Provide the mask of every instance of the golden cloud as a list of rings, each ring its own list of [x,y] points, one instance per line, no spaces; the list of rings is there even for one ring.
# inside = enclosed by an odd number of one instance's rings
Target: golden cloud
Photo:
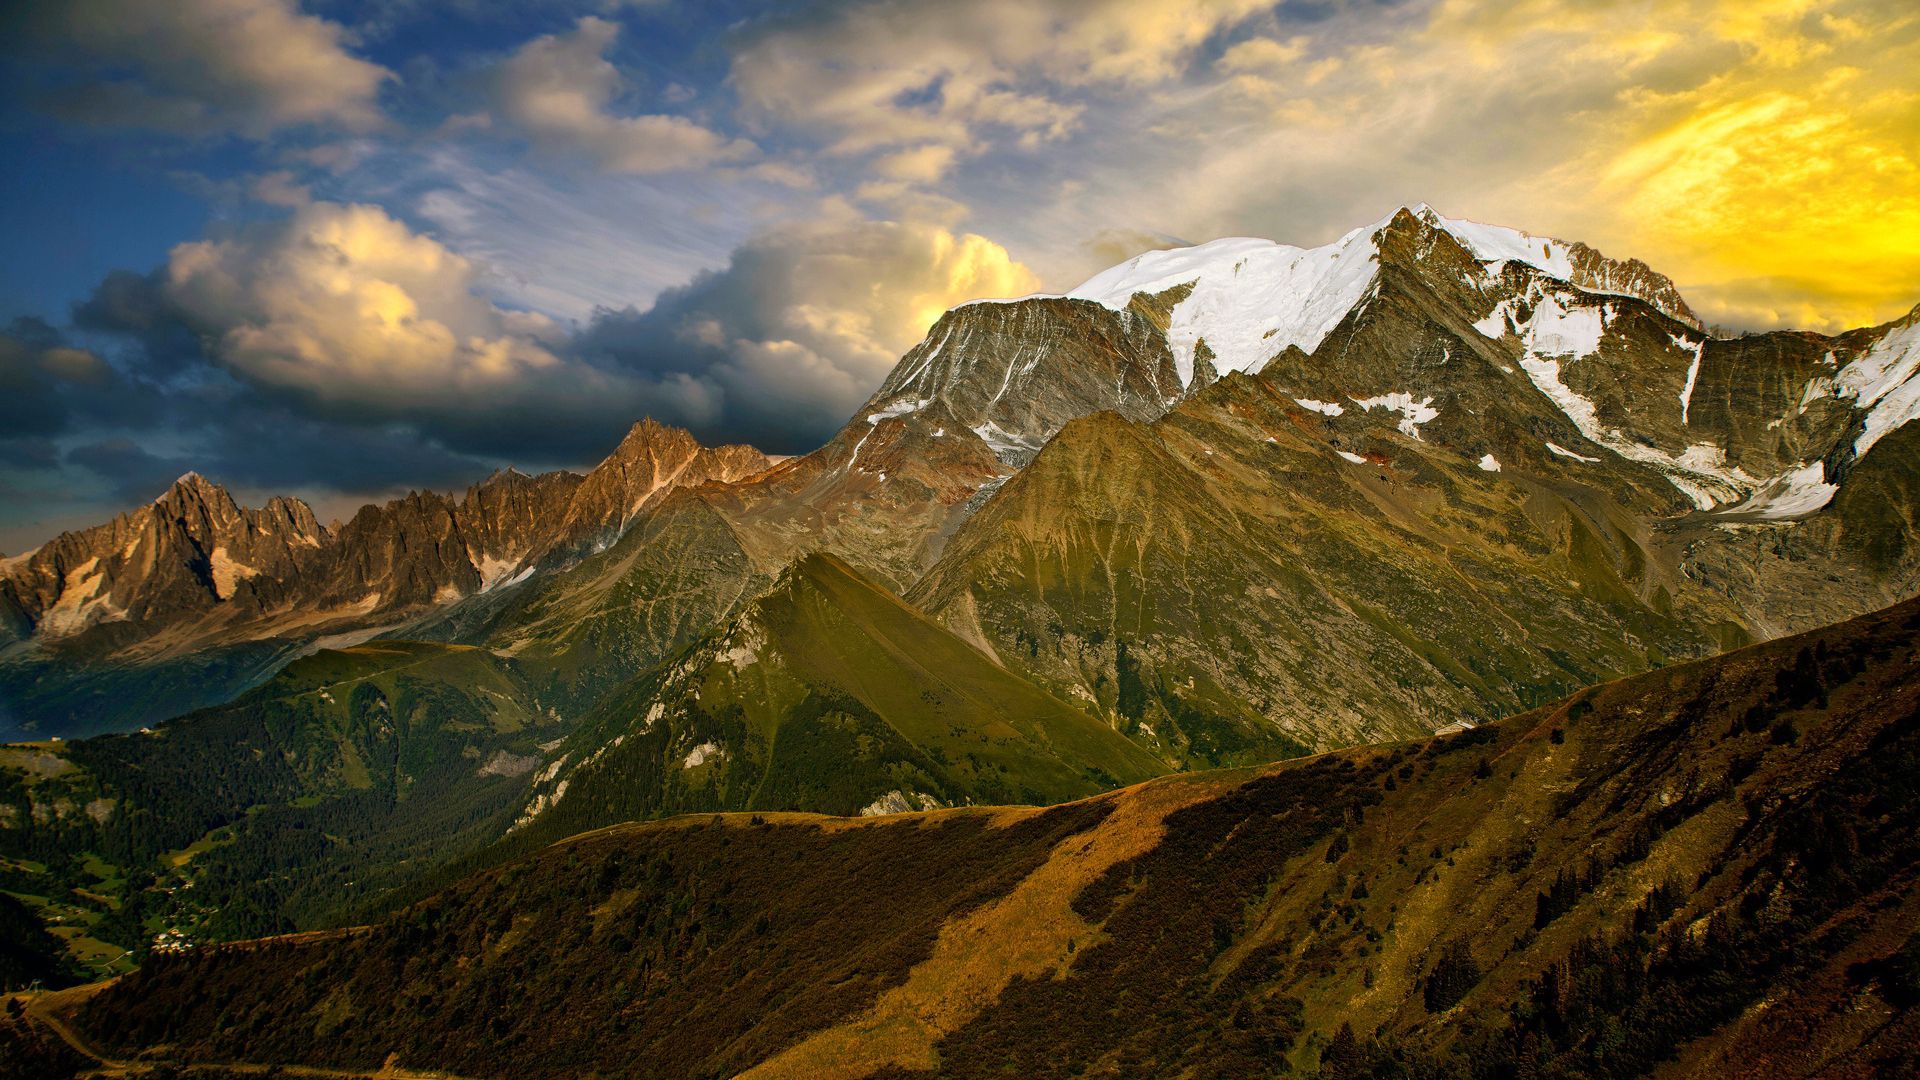
[[[1109,165],[1132,176],[1103,182],[1102,198],[1054,208],[1081,221],[1084,236],[1120,222],[1198,238],[1251,231],[1294,242],[1317,242],[1404,203],[1428,200],[1447,212],[1586,241],[1612,254],[1639,257],[1675,278],[1706,319],[1742,326],[1794,325],[1830,330],[1894,319],[1920,301],[1920,11],[1908,0],[1746,0],[1595,3],[1584,0],[1446,0],[1406,20],[1333,18],[1306,38],[1279,25],[1224,50],[1204,91],[1168,93],[1133,109],[1146,139],[1113,150]]]

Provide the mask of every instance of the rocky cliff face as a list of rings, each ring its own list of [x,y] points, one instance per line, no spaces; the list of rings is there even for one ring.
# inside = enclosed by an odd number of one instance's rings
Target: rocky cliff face
[[[735,481],[767,469],[769,460],[749,446],[702,447],[685,432],[646,421],[637,425],[614,452],[585,476],[560,471],[534,477],[505,469],[456,497],[426,491],[362,509],[335,532],[322,526],[299,499],[275,498],[259,509],[240,508],[225,489],[193,473],[183,477],[155,502],[95,528],[62,535],[34,552],[0,562],[0,631],[10,644],[0,670],[0,718],[25,723],[39,716],[86,722],[78,713],[100,713],[99,723],[147,722],[174,706],[210,705],[265,673],[257,665],[316,636],[377,631],[548,570],[562,568],[618,540],[644,506],[677,488]],[[102,670],[139,682],[138,665],[185,662],[176,678],[203,682],[214,697],[168,693],[147,704],[142,694],[127,699],[139,711],[114,720],[112,706],[93,693],[72,697]],[[245,652],[246,662],[210,661],[235,650]]]
[[[154,503],[97,528],[62,535],[36,551],[6,560],[0,580],[16,635],[53,640],[71,638],[101,624],[124,623],[152,628],[218,609],[229,623],[286,615],[293,604],[318,604],[296,617],[332,612],[344,615],[396,611],[443,603],[489,588],[546,560],[561,560],[613,542],[652,498],[678,487],[739,480],[768,468],[767,458],[749,446],[702,447],[686,432],[648,421],[637,424],[610,456],[585,476],[560,471],[532,478],[509,468],[471,487],[461,499],[420,491],[383,505],[367,505],[335,533],[319,526],[310,508],[299,499],[275,498],[258,510],[240,508],[225,489],[196,474],[185,475]]]
[[[240,597],[254,577],[291,578],[299,561],[330,539],[303,501],[277,498],[258,510],[240,508],[224,489],[190,472],[152,503],[93,529],[64,534],[35,551],[6,561],[0,583],[14,634],[69,638],[101,624],[175,618],[202,612]]]
[[[674,488],[696,486],[707,482],[734,483],[768,469],[772,462],[751,446],[731,445],[708,449],[684,431],[648,420],[636,425],[609,457],[584,478],[561,515],[557,538],[550,540],[548,549],[535,553],[540,557],[567,556],[606,546],[619,537],[648,504]]]
[[[950,420],[981,438],[1010,464],[1022,464],[1070,419],[1107,409],[1135,419],[1152,419],[1182,397],[1184,392],[1151,297],[1116,312],[1084,299],[1046,298],[964,305],[942,316],[919,346],[908,353],[860,413],[868,419],[912,416],[936,402],[946,407],[940,425]]]

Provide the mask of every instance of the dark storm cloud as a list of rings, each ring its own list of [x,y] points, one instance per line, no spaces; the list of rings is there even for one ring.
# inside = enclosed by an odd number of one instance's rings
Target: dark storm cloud
[[[801,452],[817,446],[841,426],[941,312],[963,299],[1024,294],[1037,286],[1031,274],[991,240],[929,224],[847,219],[770,229],[737,248],[727,266],[661,295],[649,310],[602,311],[564,347],[569,354],[677,387],[687,400],[716,410],[710,419],[688,425],[711,440],[748,441],[772,452]]]
[[[1029,292],[1036,282],[995,243],[933,225],[873,221],[854,215],[765,231],[737,249],[727,266],[665,293],[649,310],[602,311],[577,334],[539,316],[501,310],[475,294],[472,264],[374,207],[315,203],[281,219],[175,249],[166,267],[144,275],[116,270],[73,310],[75,326],[126,343],[125,365],[168,392],[153,408],[196,426],[209,443],[247,416],[267,410],[333,432],[347,445],[377,436],[390,451],[411,437],[428,472],[443,474],[459,460],[590,463],[606,452],[635,420],[646,416],[688,428],[705,442],[748,441],[772,452],[801,452],[817,446],[839,427],[939,313],[960,299]],[[293,450],[262,442],[255,453],[296,461]],[[366,472],[343,459],[324,473]]]
[[[68,450],[64,456],[65,463],[86,469],[107,482],[115,499],[134,502],[152,498],[164,491],[173,480],[195,466],[186,459],[166,457],[154,454],[130,438],[119,436],[80,444]]]
[[[153,387],[130,379],[93,352],[72,346],[58,331],[42,320],[23,316],[0,330],[0,441],[63,435],[84,423],[104,423],[135,427],[151,423],[163,408]]]

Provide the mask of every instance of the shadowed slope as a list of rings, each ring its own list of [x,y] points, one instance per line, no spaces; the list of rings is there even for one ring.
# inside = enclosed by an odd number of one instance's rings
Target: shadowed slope
[[[174,1056],[363,1065],[394,1051],[403,1065],[532,1076],[614,1071],[663,1076],[779,1076],[1358,1075],[1403,1068],[1417,1075],[1886,1075],[1915,1065],[1916,871],[1920,871],[1920,602],[1826,630],[1608,684],[1544,709],[1462,734],[1246,770],[1171,777],[1050,810],[958,810],[864,822],[790,816],[689,818],[589,833],[470,879],[361,936],[217,950],[162,960],[95,997],[80,1016],[88,1035],[125,1052],[163,1043]]]

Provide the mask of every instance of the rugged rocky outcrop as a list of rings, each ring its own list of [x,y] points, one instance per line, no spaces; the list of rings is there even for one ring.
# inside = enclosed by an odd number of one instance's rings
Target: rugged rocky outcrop
[[[535,477],[504,469],[457,497],[420,491],[383,504],[368,504],[337,529],[324,528],[299,499],[275,498],[260,510],[241,508],[225,489],[194,473],[183,477],[155,502],[97,528],[64,534],[39,549],[0,563],[0,632],[8,636],[0,670],[0,721],[71,733],[142,723],[226,699],[315,638],[332,635],[371,635],[543,571],[563,568],[618,541],[643,508],[678,488],[737,481],[768,469],[769,460],[749,446],[702,447],[684,431],[643,420],[608,457],[585,476],[560,471]],[[104,691],[144,683],[162,691],[124,695]]]

